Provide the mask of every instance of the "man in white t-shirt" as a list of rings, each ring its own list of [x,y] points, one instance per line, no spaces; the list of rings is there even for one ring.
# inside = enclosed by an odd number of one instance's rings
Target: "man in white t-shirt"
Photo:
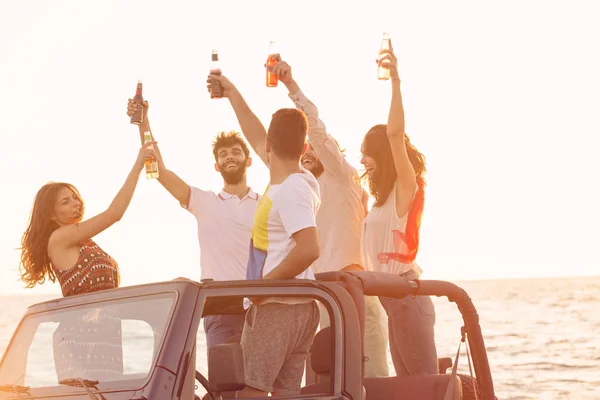
[[[255,212],[259,197],[246,183],[246,168],[252,164],[247,144],[237,132],[218,134],[212,145],[215,159],[215,170],[222,175],[224,182],[222,191],[218,194],[190,186],[174,173],[166,168],[159,149],[155,146],[158,157],[159,176],[158,181],[179,201],[180,205],[196,217],[200,250],[201,279],[224,280],[246,280],[246,269],[249,251],[248,244],[252,230]],[[244,319],[244,315],[214,315],[204,317],[204,324],[207,346],[224,343],[242,333]],[[144,102],[144,118],[139,127],[141,133],[151,130],[148,119],[148,103]],[[136,110],[136,104],[130,99],[127,113],[131,115]]]
[[[274,113],[267,133],[234,86],[226,77],[211,75],[210,79],[222,85],[224,97],[229,98],[245,136],[254,142],[260,141],[264,146],[258,152],[270,169],[270,183],[257,207],[252,235],[247,271],[248,279],[315,279],[310,266],[319,256],[320,249],[316,227],[316,216],[320,203],[318,183],[312,174],[301,167],[300,160],[307,147],[306,142],[308,123],[304,112],[294,109],[281,109]],[[309,298],[278,297],[257,300],[248,310],[241,341],[244,353],[246,377],[246,387],[239,397],[263,397],[270,393],[274,395],[289,395],[299,393],[306,359],[313,341],[319,321],[319,309],[314,300]]]

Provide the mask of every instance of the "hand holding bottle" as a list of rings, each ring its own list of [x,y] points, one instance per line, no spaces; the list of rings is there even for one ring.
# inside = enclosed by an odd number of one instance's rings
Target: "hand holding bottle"
[[[224,76],[220,75],[216,75],[210,74],[212,75],[208,75],[207,81],[207,88],[209,93],[211,93],[211,89],[213,82],[214,82],[220,85],[222,89],[222,97],[229,98],[237,92],[236,87]]]
[[[143,84],[141,80],[138,80],[135,97],[134,97],[133,101],[139,104],[143,103],[142,89],[143,91]],[[137,110],[132,114],[130,116],[130,121],[132,124],[139,125],[143,122],[143,115],[141,111],[142,110]]]
[[[278,84],[278,79],[277,75],[273,72],[272,68],[276,65],[278,61],[274,56],[278,56],[277,52],[275,48],[275,42],[271,40],[269,48],[269,54],[265,65],[266,69],[266,87],[276,87]]]
[[[147,161],[155,161],[159,158],[156,152],[152,147],[158,143],[154,141],[147,141],[140,149],[135,164],[135,168],[141,170],[145,165]]]
[[[131,119],[133,116],[138,115],[141,121],[137,126],[139,131],[141,144],[145,143],[144,133],[151,131],[148,116],[149,103],[146,100],[138,101],[134,98],[135,99],[128,99],[127,114]]]
[[[295,94],[300,90],[298,85],[294,79],[292,73],[292,69],[290,65],[286,62],[282,60],[279,54],[275,54],[274,57],[277,62],[272,68],[273,73],[277,76],[280,81],[285,85],[291,95]]]
[[[271,67],[267,66],[267,68],[271,68],[271,71],[276,75],[279,80],[287,86],[289,84],[293,81],[292,72],[291,66],[286,62],[282,60],[280,54],[273,54],[273,58],[276,62],[274,66]]]
[[[382,49],[379,54],[379,58],[376,61],[380,69],[388,70],[393,82],[397,82],[400,80],[398,70],[398,62],[393,50],[391,39],[387,39],[389,40],[389,49]]]
[[[218,51],[213,49],[211,57],[211,66],[209,76],[221,76],[222,73],[218,56]],[[221,85],[215,80],[210,81],[210,87],[209,91],[212,99],[218,99],[224,97],[223,93],[223,89]]]
[[[130,117],[141,110],[143,114],[143,122],[146,122],[147,120],[149,105],[148,101],[142,101],[141,103],[137,103],[134,99],[129,98],[128,100],[127,109],[127,115]]]

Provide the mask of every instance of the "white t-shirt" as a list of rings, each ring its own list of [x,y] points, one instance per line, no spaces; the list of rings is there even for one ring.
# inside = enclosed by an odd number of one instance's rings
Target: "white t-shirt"
[[[281,184],[269,185],[259,202],[255,214],[247,270],[247,279],[261,279],[280,264],[284,260],[295,245],[292,235],[301,230],[312,227],[316,227],[316,215],[320,205],[319,186],[313,175],[304,168],[302,173],[294,173],[287,177]],[[314,279],[314,274],[310,267],[295,277],[299,279]]]
[[[252,230],[255,211],[260,197],[251,190],[241,199],[234,195],[223,191],[217,195],[211,191],[206,191],[190,186],[190,195],[187,210],[195,216],[197,221],[200,252],[201,279],[228,280],[246,280],[246,269],[249,251],[248,245]]]

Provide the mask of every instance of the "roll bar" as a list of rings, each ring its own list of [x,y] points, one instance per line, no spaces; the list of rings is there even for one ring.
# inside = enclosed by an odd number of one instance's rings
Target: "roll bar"
[[[358,278],[362,284],[363,295],[387,297],[400,299],[410,295],[447,297],[450,302],[456,303],[464,322],[464,326],[467,334],[475,371],[478,383],[485,400],[495,400],[495,395],[492,377],[486,350],[482,334],[477,311],[466,291],[458,286],[450,282],[433,280],[418,280],[410,281],[398,275],[379,272],[363,272],[354,271],[350,272],[331,272],[316,274],[316,280],[348,282],[348,275]]]

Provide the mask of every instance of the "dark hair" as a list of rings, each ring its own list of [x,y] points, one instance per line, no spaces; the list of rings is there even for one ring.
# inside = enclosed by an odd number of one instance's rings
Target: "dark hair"
[[[302,156],[305,146],[308,127],[308,121],[304,112],[296,109],[284,108],[274,113],[269,127],[267,137],[275,154],[283,159],[292,160],[297,160]]]
[[[380,125],[373,126],[366,134],[363,141],[363,154],[372,157],[376,164],[376,169],[371,180],[365,172],[362,177],[368,181],[370,192],[375,199],[375,205],[380,206],[384,204],[389,196],[397,179],[397,173],[387,133],[387,125]],[[411,143],[409,137],[405,134],[404,141],[409,159],[415,171],[416,179],[424,181],[424,174],[426,173],[425,158]]]
[[[248,158],[250,153],[248,147],[246,143],[238,132],[232,131],[227,132],[222,132],[216,136],[212,144],[213,150],[213,154],[216,162],[218,158],[218,152],[221,148],[226,147],[232,147],[236,144],[239,144],[241,146],[246,158]]]
[[[30,288],[38,284],[44,283],[47,276],[50,281],[54,282],[56,277],[51,267],[51,261],[48,255],[48,244],[50,236],[59,226],[55,221],[50,218],[54,215],[54,209],[59,192],[64,188],[71,190],[78,198],[81,203],[81,210],[82,216],[84,211],[84,203],[77,189],[71,184],[59,182],[50,182],[45,185],[37,192],[31,213],[29,224],[21,239],[21,255],[20,266],[21,280],[25,282],[26,287]]]

